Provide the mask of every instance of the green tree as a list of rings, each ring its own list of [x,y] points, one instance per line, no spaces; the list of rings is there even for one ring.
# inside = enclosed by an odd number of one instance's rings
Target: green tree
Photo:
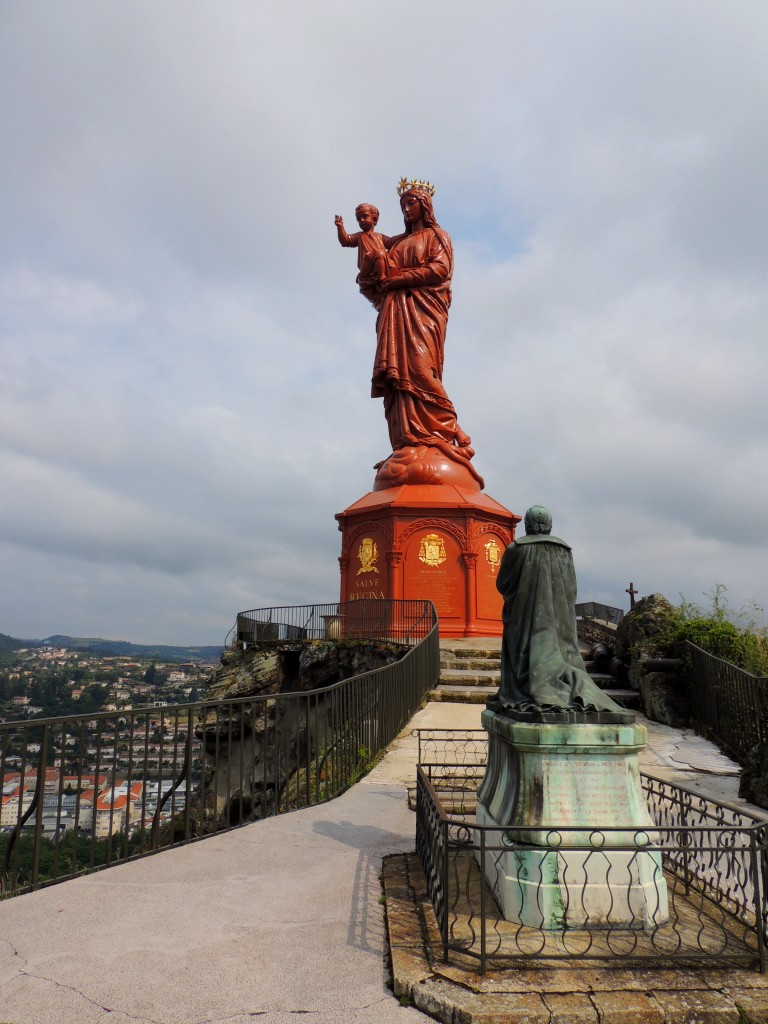
[[[109,695],[109,691],[107,687],[98,683],[94,683],[85,688],[81,695],[79,704],[82,713],[88,713],[100,710],[107,701]]]

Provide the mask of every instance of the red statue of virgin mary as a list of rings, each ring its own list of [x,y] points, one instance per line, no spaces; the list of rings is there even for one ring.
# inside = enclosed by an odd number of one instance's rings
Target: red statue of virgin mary
[[[343,535],[341,561],[341,600],[429,598],[438,610],[441,636],[492,636],[501,634],[501,602],[495,583],[501,553],[513,539],[518,517],[483,492],[483,481],[473,467],[471,440],[458,423],[455,409],[442,383],[444,354],[453,268],[453,250],[450,237],[436,222],[432,199],[434,189],[428,182],[402,180],[398,188],[406,230],[394,237],[374,233],[379,211],[368,203],[358,206],[359,235],[347,236],[340,217],[335,218],[342,246],[358,245],[359,288],[377,310],[377,344],[372,377],[372,397],[383,397],[392,454],[378,465],[373,490],[336,516]],[[375,566],[366,555],[373,549],[380,553]]]
[[[372,378],[372,397],[383,397],[393,456],[378,465],[377,488],[405,483],[420,484],[438,483],[456,475],[445,463],[445,457],[464,468],[481,488],[483,482],[469,462],[474,454],[469,436],[459,426],[454,407],[442,383],[443,364],[453,268],[453,250],[450,237],[436,222],[432,198],[435,187],[422,181],[408,182],[403,178],[398,189],[406,231],[394,237],[378,236],[388,253],[377,282],[368,274],[360,287],[379,311],[376,325],[377,345]]]

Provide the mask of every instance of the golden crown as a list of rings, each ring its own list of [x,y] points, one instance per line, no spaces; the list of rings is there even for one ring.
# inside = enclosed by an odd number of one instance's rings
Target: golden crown
[[[409,180],[402,176],[397,186],[397,192],[399,196],[412,189],[417,189],[427,192],[430,196],[434,196],[436,189],[429,181],[417,180]]]

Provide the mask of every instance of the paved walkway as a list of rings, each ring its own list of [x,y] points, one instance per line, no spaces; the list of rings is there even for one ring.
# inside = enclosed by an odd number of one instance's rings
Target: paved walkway
[[[711,743],[689,730],[678,730],[651,721],[638,714],[638,721],[646,726],[648,733],[647,746],[639,758],[641,770],[689,788],[715,800],[737,804],[760,816],[768,817],[768,812],[738,799],[740,767],[724,755]],[[415,782],[415,766],[417,759],[417,741],[412,731],[419,728],[481,729],[480,717],[485,706],[474,704],[458,704],[434,702],[419,712],[387,755],[368,777],[368,781],[397,782],[412,786]]]
[[[14,1024],[247,1024],[289,1024],[308,1014],[313,1024],[409,1024],[429,1019],[413,1008],[402,1008],[386,987],[385,940],[379,876],[383,855],[414,849],[414,816],[407,806],[405,785],[415,776],[416,741],[406,733],[368,777],[339,799],[0,903],[0,1022]],[[652,725],[644,767],[734,794],[736,769],[703,740]],[[430,703],[407,728],[478,728],[481,706]],[[703,775],[701,769],[731,774]]]

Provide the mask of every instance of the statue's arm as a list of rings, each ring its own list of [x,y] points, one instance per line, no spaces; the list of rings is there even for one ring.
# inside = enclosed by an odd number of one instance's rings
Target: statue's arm
[[[337,235],[340,244],[345,247],[357,247],[357,234],[349,235],[346,231],[343,224],[343,218],[339,215],[335,215],[334,222],[337,228]]]
[[[394,272],[391,277],[381,283],[384,290],[399,289],[421,285],[431,286],[440,284],[449,279],[451,275],[452,265],[450,255],[442,245],[438,245],[428,251],[424,265]]]
[[[516,580],[514,578],[518,575],[516,564],[519,553],[519,550],[514,543],[507,547],[502,557],[496,581],[496,587],[500,594],[505,597],[511,596],[510,590]]]

